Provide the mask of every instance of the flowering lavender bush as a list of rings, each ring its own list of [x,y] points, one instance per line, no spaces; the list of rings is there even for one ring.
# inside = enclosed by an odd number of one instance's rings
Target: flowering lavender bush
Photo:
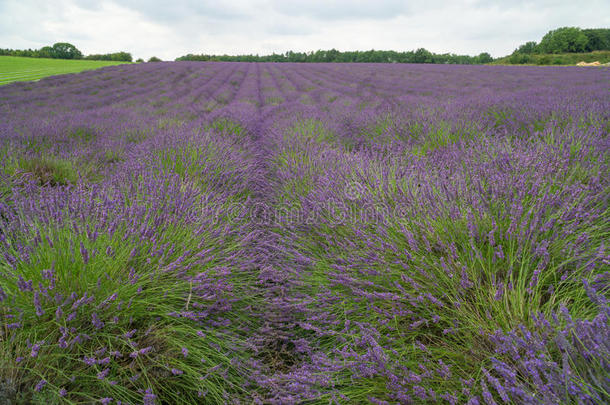
[[[343,403],[600,404],[610,401],[608,205],[608,158],[610,123],[607,71],[594,69],[477,66],[261,64],[179,62],[122,66],[0,87],[0,354],[0,401],[29,403]]]

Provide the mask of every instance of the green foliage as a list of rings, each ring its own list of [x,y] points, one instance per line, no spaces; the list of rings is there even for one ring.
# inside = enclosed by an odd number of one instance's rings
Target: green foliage
[[[40,316],[34,314],[34,309],[30,304],[23,318],[30,320],[23,329],[13,334],[13,341],[1,340],[3,354],[24,357],[23,362],[17,365],[0,354],[0,405],[4,397],[11,403],[53,404],[59,397],[59,388],[67,388],[72,399],[65,398],[61,403],[94,403],[105,394],[130,403],[142,403],[132,392],[151,386],[160,396],[172,399],[165,403],[196,403],[196,393],[181,401],[175,394],[187,387],[197,387],[213,403],[221,403],[222,392],[243,392],[244,381],[226,355],[234,342],[221,331],[209,329],[183,318],[172,316],[170,312],[182,310],[193,289],[187,278],[180,278],[163,272],[164,260],[170,263],[183,259],[192,269],[189,278],[204,270],[213,278],[216,269],[213,261],[201,265],[193,253],[201,242],[196,230],[183,224],[165,227],[159,237],[160,243],[176,245],[165,257],[147,261],[146,253],[154,249],[154,243],[129,236],[124,225],[111,236],[104,234],[91,241],[85,232],[75,234],[71,227],[55,223],[47,224],[33,223],[31,237],[38,232],[51,243],[41,243],[31,253],[31,260],[19,262],[18,270],[24,277],[40,285],[47,283],[41,276],[40,268],[56,268],[54,291],[67,296],[73,293],[82,296],[86,294],[94,300],[92,304],[79,307],[70,323],[74,330],[93,335],[92,317],[97,313],[105,324],[105,331],[96,331],[94,338],[71,346],[68,353],[57,345],[45,345],[35,358],[30,356],[26,341],[43,337],[49,341],[60,339],[60,326],[55,318],[56,307],[49,301],[44,302],[44,313]],[[87,366],[82,359],[93,356],[102,345],[108,352],[119,351],[122,357],[108,367],[109,374],[106,380],[95,376],[105,368],[98,365]],[[204,238],[219,256],[229,255],[238,247],[236,243],[220,243],[209,233]],[[32,298],[4,277],[0,284],[5,291],[10,291],[15,300],[25,305]],[[105,253],[93,255],[87,260],[71,251],[74,245]],[[130,353],[134,352],[133,341],[137,341],[140,348],[150,347],[152,351],[139,355],[131,361]],[[49,382],[40,393],[33,392],[33,388],[43,374]],[[131,268],[131,282],[126,282],[125,268]],[[231,369],[221,376],[213,367]],[[171,368],[183,370],[183,375],[172,375]],[[209,373],[207,380],[199,378],[203,371]],[[181,348],[188,348],[188,357],[181,354]],[[0,268],[6,272],[7,264],[1,261]],[[196,335],[198,329],[205,329],[205,335]],[[237,310],[229,316],[240,319]],[[135,334],[130,339],[125,335],[130,331]],[[109,380],[120,381],[117,385],[109,384]],[[253,282],[242,277],[236,281]],[[69,340],[78,334],[70,332]]]
[[[544,53],[551,53],[555,54],[559,53],[576,52],[583,52],[587,51],[588,38],[579,27],[563,27],[548,32],[542,39],[539,46]]]
[[[516,49],[514,53],[527,54],[539,53],[539,49],[537,43],[534,41],[529,41],[524,44],[520,46]]]
[[[305,119],[301,119],[295,122],[292,128],[288,130],[285,136],[292,137],[298,137],[302,139],[311,139],[318,143],[332,143],[337,139],[334,133],[330,131],[322,121],[309,118]]]
[[[584,29],[583,33],[588,37],[587,50],[591,51],[602,50],[610,50],[610,29]]]
[[[52,58],[65,59],[81,59],[83,55],[82,55],[81,51],[76,48],[73,44],[67,43],[55,43],[52,47]]]
[[[149,58],[148,62],[160,62],[163,61],[159,58],[155,56],[153,56]]]
[[[589,61],[598,60],[603,63],[601,59],[586,59],[581,57],[577,60],[570,58],[555,58],[549,55],[538,58],[534,56],[538,54],[564,54],[583,53],[601,51],[610,51],[610,29],[605,28],[593,29],[581,29],[577,27],[562,27],[548,32],[542,39],[539,45],[534,41],[530,41],[523,44],[516,49],[510,57],[509,64],[527,64],[550,65],[574,64],[580,61]],[[500,63],[506,63],[506,60],[500,60]]]
[[[477,63],[482,64],[490,63],[493,62],[493,58],[489,53],[485,52],[484,52],[480,54],[479,54],[477,58],[478,59]]]
[[[413,62],[418,63],[433,63],[433,58],[432,53],[423,48],[420,48],[415,51],[414,58]]]
[[[27,50],[0,49],[0,56],[11,56],[26,57],[41,58],[64,59],[83,59],[94,60],[115,61],[132,62],[132,54],[123,51],[114,53],[102,54],[94,54],[84,57],[80,50],[77,49],[73,44],[67,43],[56,43],[52,46],[45,46],[38,50],[27,49]]]
[[[350,51],[342,52],[335,49],[304,52],[289,51],[283,54],[260,55],[222,55],[190,54],[177,58],[176,61],[219,61],[242,62],[276,62],[327,63],[425,63],[448,64],[471,64],[488,63],[492,61],[491,54],[484,52],[477,56],[459,55],[446,53],[442,54],[436,54],[422,48],[412,51],[403,52],[378,50],[360,51]]]
[[[189,143],[159,150],[153,157],[151,165],[160,167],[164,173],[174,173],[180,176],[181,180],[196,187],[205,193],[217,190],[239,182],[235,173],[239,171],[239,166],[227,158],[227,150],[226,146],[211,142],[204,145],[200,145]],[[243,192],[235,194],[236,201],[243,202],[250,194],[250,190],[244,186]],[[227,203],[234,202],[226,199]]]
[[[45,46],[38,51],[39,53],[39,57],[46,58],[53,58],[54,54],[54,50],[53,48],[49,46]]]
[[[62,185],[73,184],[77,182],[78,178],[78,173],[73,165],[70,161],[64,159],[53,157],[22,157],[17,159],[17,165],[16,170],[32,177],[41,185],[57,186]]]
[[[547,53],[536,54],[538,53],[529,54],[515,53],[509,56],[495,60],[492,64],[520,64],[543,65],[574,65],[581,61],[588,62],[598,61],[603,64],[610,62],[610,51],[593,51],[595,52],[579,53],[545,54]]]
[[[132,62],[133,60],[131,53],[125,52],[115,52],[117,53],[99,54],[94,54],[86,56],[85,59],[92,60],[100,60],[115,61],[119,61]]]
[[[221,118],[214,121],[210,126],[210,128],[217,131],[222,134],[236,137],[238,139],[243,139],[247,136],[247,132],[245,128],[237,122],[225,118]]]
[[[532,59],[531,59],[530,55],[526,54],[514,53],[516,54],[511,55],[509,59],[510,63],[513,64],[526,64],[531,63]]]

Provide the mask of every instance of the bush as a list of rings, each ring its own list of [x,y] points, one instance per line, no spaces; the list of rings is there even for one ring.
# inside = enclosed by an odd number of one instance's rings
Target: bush
[[[532,62],[532,58],[530,55],[526,54],[518,54],[518,53],[512,55],[509,60],[511,64],[528,64]]]

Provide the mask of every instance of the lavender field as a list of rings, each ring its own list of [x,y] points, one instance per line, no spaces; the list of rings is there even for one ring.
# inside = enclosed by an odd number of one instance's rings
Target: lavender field
[[[601,404],[610,402],[609,247],[610,70],[577,68],[372,64],[270,64],[177,62],[116,66],[28,83],[15,83],[0,87],[0,403],[102,404],[411,404]]]

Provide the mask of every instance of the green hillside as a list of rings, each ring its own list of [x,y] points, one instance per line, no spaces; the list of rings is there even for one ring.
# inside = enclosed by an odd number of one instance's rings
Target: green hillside
[[[581,61],[588,62],[598,61],[603,64],[610,62],[610,51],[592,51],[594,52],[578,53],[541,54],[531,54],[515,53],[511,55],[494,60],[491,64],[518,64],[541,65],[575,65]]]
[[[70,73],[75,73],[87,70],[96,69],[101,67],[121,64],[127,62],[87,60],[74,60],[58,59],[36,58],[5,56],[0,56],[0,85],[6,84],[17,81],[28,81],[37,80],[49,76]]]

